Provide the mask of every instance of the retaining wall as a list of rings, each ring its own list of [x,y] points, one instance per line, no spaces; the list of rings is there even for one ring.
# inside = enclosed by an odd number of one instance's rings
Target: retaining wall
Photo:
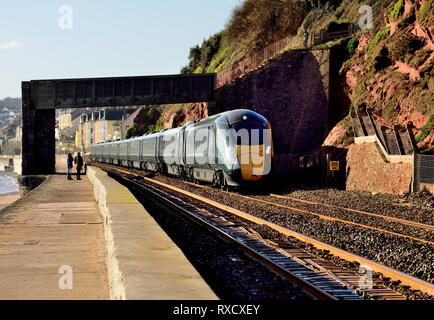
[[[330,74],[331,54],[329,50],[321,51],[287,51],[270,60],[267,64],[216,89],[216,104],[208,109],[209,115],[239,108],[247,108],[262,114],[270,121],[272,126],[275,157],[273,167],[279,173],[285,173],[289,171],[287,158],[295,154],[305,154],[316,150],[320,148],[328,133],[330,90]]]
[[[217,297],[179,249],[126,187],[111,178],[104,171],[89,165],[87,176],[94,187],[94,195],[104,220],[104,225],[106,252],[106,261],[109,283],[110,299],[179,300],[202,300],[217,299]]]
[[[347,155],[347,165],[346,169],[347,173],[346,190],[365,191],[398,195],[411,192],[413,177],[413,163],[404,161],[395,163],[390,162],[386,159],[377,143],[373,142],[358,144],[352,144],[349,148]]]

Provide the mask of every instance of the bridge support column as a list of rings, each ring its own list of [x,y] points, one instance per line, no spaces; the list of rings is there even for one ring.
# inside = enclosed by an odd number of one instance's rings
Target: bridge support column
[[[32,105],[31,100],[30,83],[23,81],[22,88],[22,98],[23,102],[22,107],[23,128],[22,149],[22,175],[34,175],[55,174],[55,109],[44,109],[38,110]]]
[[[217,110],[216,106],[216,102],[214,101],[210,101],[212,102],[207,102],[208,116],[214,115],[218,113]]]

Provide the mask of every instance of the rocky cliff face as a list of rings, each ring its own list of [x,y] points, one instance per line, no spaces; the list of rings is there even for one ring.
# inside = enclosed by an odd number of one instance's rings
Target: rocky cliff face
[[[419,148],[423,151],[433,150],[434,144],[434,43],[433,22],[434,0],[401,0],[392,3],[384,14],[384,22],[376,27],[376,32],[360,34],[355,40],[358,44],[354,56],[345,63],[341,71],[345,91],[352,103],[353,108],[371,108],[378,124],[390,128],[394,125],[404,126],[410,123],[414,126],[413,133],[417,140]],[[325,143],[327,145],[344,146],[341,136],[350,134],[351,128],[349,121],[345,119],[334,128]]]
[[[332,24],[338,26],[343,20],[356,23],[360,16],[357,12],[361,5],[368,3],[374,7],[374,29],[359,32],[351,41],[346,40],[336,45],[332,43],[332,50],[340,51],[345,58],[338,61],[331,61],[331,70],[339,73],[336,77],[333,71],[330,77],[332,88],[325,84],[323,91],[329,105],[327,137],[324,136],[322,124],[319,134],[313,143],[307,138],[303,139],[304,129],[315,128],[316,124],[307,125],[303,120],[299,123],[286,118],[298,119],[305,116],[301,109],[309,112],[322,108],[312,101],[321,101],[320,105],[324,105],[316,86],[319,82],[315,80],[305,81],[303,76],[306,71],[306,59],[296,59],[297,51],[279,56],[268,64],[230,83],[217,90],[217,108],[210,113],[241,107],[247,107],[262,113],[272,120],[278,143],[277,150],[283,150],[281,154],[315,149],[318,144],[316,139],[321,139],[324,146],[347,147],[353,142],[351,122],[348,115],[351,110],[368,107],[372,110],[378,124],[391,128],[395,125],[406,126],[409,122],[414,126],[413,133],[422,151],[433,151],[434,143],[434,29],[434,0],[417,0],[351,1],[336,1],[335,8],[312,8],[299,30],[298,36],[306,29],[309,33],[330,29]],[[207,116],[209,111],[205,102],[196,104],[168,105],[161,107],[157,125],[154,129],[175,127],[193,120],[199,120]],[[241,48],[225,46],[211,59],[210,67],[196,72],[220,71],[222,65],[228,65],[236,61],[236,55],[244,56],[240,52]],[[291,133],[286,132],[285,124],[295,131]],[[291,138],[301,142],[303,146],[298,146],[296,142],[290,142]],[[293,114],[289,111],[295,107],[298,111]],[[310,66],[311,72],[315,67],[315,63]],[[288,63],[282,63],[286,58]]]

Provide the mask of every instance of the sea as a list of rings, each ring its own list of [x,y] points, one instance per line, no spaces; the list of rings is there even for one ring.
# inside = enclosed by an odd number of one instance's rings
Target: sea
[[[13,176],[4,175],[0,175],[0,196],[5,195],[17,193],[19,192],[19,188],[17,178]]]

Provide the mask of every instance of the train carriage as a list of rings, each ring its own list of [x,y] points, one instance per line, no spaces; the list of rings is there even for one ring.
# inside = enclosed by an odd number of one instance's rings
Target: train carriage
[[[159,171],[159,163],[157,157],[157,145],[159,133],[152,134],[146,135],[142,137],[142,148],[141,155],[142,159],[141,166],[143,170],[155,172]]]
[[[128,141],[128,156],[129,166],[130,166],[137,169],[141,169],[141,164],[142,158],[141,154],[142,142],[143,138],[141,137],[137,137],[129,140]]]
[[[131,139],[94,145],[92,149],[92,158],[101,161],[170,175],[183,178],[191,181],[211,183],[218,187],[241,186],[259,181],[270,173],[273,154],[271,127],[270,123],[262,116],[252,111],[244,109],[230,111],[179,127]]]

